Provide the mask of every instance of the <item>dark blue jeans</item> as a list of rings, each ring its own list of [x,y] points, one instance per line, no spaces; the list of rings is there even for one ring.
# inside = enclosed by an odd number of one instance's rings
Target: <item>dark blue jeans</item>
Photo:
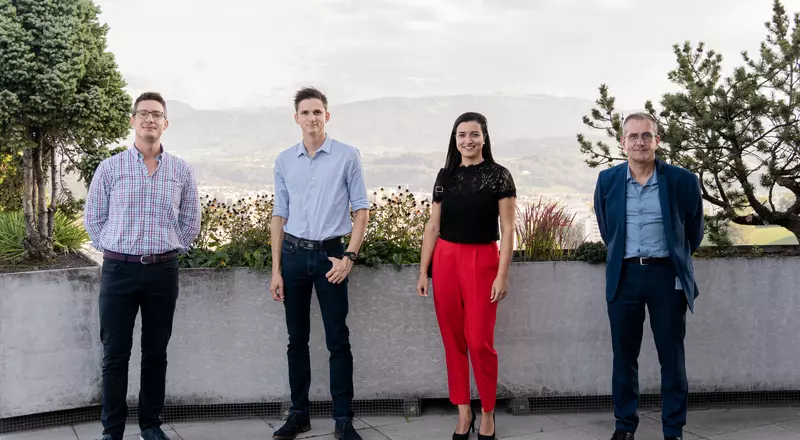
[[[610,321],[613,351],[613,377],[612,382],[613,403],[617,429],[634,432],[638,426],[637,408],[639,399],[638,362],[643,335],[643,324],[647,307],[661,369],[662,423],[664,436],[681,436],[686,420],[688,392],[688,384],[685,367],[685,354],[684,345],[687,303],[684,290],[676,290],[675,271],[671,265],[657,265],[643,266],[627,263],[623,267],[619,289],[614,300],[608,303],[608,313]]]
[[[177,260],[149,265],[105,259],[102,270],[99,305],[102,341],[104,350],[102,372],[102,422],[105,435],[110,435],[116,440],[123,438],[128,409],[126,402],[129,363],[135,318],[141,308],[142,335],[141,381],[139,399],[139,425],[142,430],[161,425],[160,415],[165,401],[165,380],[167,365],[167,347],[172,331],[173,317],[179,290]]]
[[[284,282],[284,302],[289,339],[288,352],[289,380],[290,384],[292,404],[290,412],[309,415],[309,391],[311,379],[311,369],[309,351],[310,323],[310,306],[313,287],[316,292],[324,325],[326,342],[330,355],[329,361],[330,375],[330,390],[333,402],[333,418],[339,420],[349,419],[353,417],[351,406],[353,395],[353,361],[346,318],[348,313],[348,302],[347,279],[338,285],[328,282],[325,275],[333,267],[329,257],[341,258],[344,251],[343,244],[336,244],[319,251],[307,250],[285,241],[282,246],[282,264],[281,271]]]

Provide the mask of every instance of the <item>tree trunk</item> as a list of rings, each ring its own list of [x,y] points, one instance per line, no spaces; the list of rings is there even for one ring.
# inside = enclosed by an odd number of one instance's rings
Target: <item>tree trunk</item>
[[[24,174],[23,205],[26,228],[26,236],[22,243],[25,249],[22,259],[32,261],[43,261],[54,258],[56,256],[48,242],[47,231],[48,227],[47,222],[48,217],[45,211],[46,189],[43,165],[43,141],[41,131],[35,130],[32,133],[34,141],[38,141],[35,147],[23,149]]]
[[[54,249],[54,219],[56,208],[58,173],[58,169],[56,165],[56,149],[53,145],[50,150],[50,160],[51,182],[51,195],[47,218],[48,227],[47,232],[47,245],[49,249]]]
[[[36,222],[34,210],[35,190],[33,175],[33,151],[30,147],[23,150],[23,211],[26,228],[26,234],[25,245],[27,249],[28,238],[33,236],[36,232],[35,225]]]
[[[43,146],[41,142],[39,148],[34,150],[34,176],[37,189],[36,208],[37,230],[41,239],[44,240],[46,237],[47,224],[46,207],[46,197],[47,193],[44,173],[45,169]]]

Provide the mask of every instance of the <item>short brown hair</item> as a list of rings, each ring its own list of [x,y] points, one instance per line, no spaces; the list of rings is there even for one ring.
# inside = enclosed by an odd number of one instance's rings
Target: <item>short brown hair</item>
[[[159,93],[155,92],[145,92],[140,95],[135,101],[132,114],[135,114],[138,109],[139,103],[143,101],[155,101],[160,103],[163,106],[165,117],[167,113],[167,106],[166,102],[163,97]]]
[[[317,89],[313,87],[305,87],[296,92],[294,100],[295,111],[298,111],[299,103],[307,99],[319,99],[322,103],[326,111],[328,108],[328,101],[326,96],[322,92]]]
[[[651,114],[643,112],[636,112],[630,114],[626,116],[622,125],[622,130],[624,135],[625,130],[625,126],[629,120],[650,121],[652,125],[655,132],[654,134],[658,135],[659,129],[659,125],[657,121]]]

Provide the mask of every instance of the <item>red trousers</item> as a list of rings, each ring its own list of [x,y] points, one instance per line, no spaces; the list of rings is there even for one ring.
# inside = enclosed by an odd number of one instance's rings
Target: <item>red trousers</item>
[[[494,337],[497,303],[491,303],[492,285],[498,273],[499,261],[499,251],[496,243],[484,244],[458,244],[438,239],[433,256],[432,281],[435,308],[445,350],[450,400],[455,405],[470,404],[469,353],[483,410],[489,412],[495,408],[498,373],[498,357],[494,347]]]

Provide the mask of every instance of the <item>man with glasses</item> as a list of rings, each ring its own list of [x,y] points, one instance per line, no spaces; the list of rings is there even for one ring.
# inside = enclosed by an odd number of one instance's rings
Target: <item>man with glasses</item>
[[[686,309],[693,310],[693,303],[698,294],[691,257],[704,237],[703,205],[698,178],[689,171],[655,159],[660,140],[657,121],[648,113],[634,113],[625,118],[621,143],[628,157],[627,162],[603,171],[599,174],[594,197],[594,207],[601,235],[608,248],[606,271],[606,298],[611,330],[613,357],[612,392],[616,429],[611,440],[633,440],[638,424],[638,358],[642,341],[645,312],[647,308],[661,367],[662,427],[665,440],[680,440],[686,420],[688,389],[684,349]]]
[[[131,350],[135,318],[141,308],[141,379],[139,399],[139,422],[142,440],[169,440],[161,428],[160,414],[164,405],[168,342],[171,336],[174,312],[179,289],[177,254],[187,251],[200,229],[200,205],[193,170],[185,161],[164,151],[160,137],[169,125],[165,100],[158,93],[143,93],[135,102],[130,122],[135,132],[135,142],[132,147],[101,162],[93,177],[86,200],[84,218],[86,229],[95,247],[103,252],[103,259],[99,304],[101,335],[104,350],[102,372],[102,408],[103,440],[119,440],[123,438],[127,414],[128,367]]]

